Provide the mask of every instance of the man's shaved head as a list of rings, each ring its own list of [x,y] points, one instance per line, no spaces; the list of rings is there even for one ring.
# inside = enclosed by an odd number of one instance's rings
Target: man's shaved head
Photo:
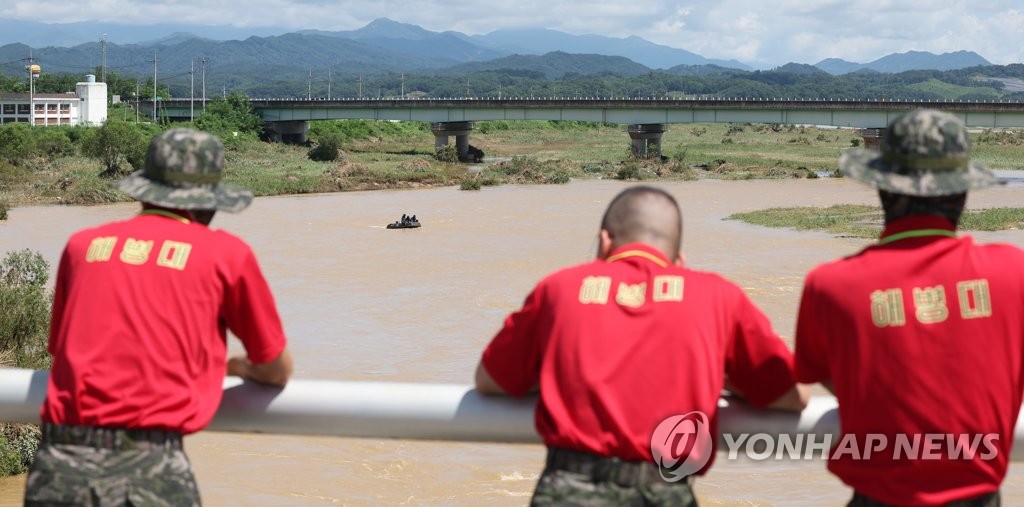
[[[681,214],[676,200],[667,192],[658,188],[642,185],[628,188],[617,195],[608,206],[601,223],[601,228],[608,232],[616,247],[635,242],[645,243],[660,250],[670,260],[676,259],[679,253],[682,233],[682,223]]]

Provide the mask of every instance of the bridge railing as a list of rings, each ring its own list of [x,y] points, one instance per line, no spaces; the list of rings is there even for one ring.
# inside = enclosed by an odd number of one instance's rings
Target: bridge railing
[[[224,380],[224,399],[208,430],[214,431],[349,437],[481,441],[509,443],[540,443],[534,428],[534,398],[517,399],[499,396],[482,396],[469,386],[453,384],[336,381],[292,379],[285,388],[274,388],[229,377]],[[828,435],[833,443],[839,443],[836,399],[829,396],[815,396],[801,414],[775,410],[758,410],[732,398],[722,398],[719,403],[719,434],[730,436],[733,444],[743,435],[763,435],[775,439],[813,438],[820,444]],[[18,369],[0,369],[0,422],[39,423],[39,409],[45,397],[49,372]],[[1013,460],[1024,461],[1024,420],[1017,423]],[[820,446],[804,456],[819,456],[828,446]]]

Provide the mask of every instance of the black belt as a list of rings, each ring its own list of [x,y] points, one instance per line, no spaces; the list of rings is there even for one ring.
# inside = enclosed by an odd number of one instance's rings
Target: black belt
[[[614,457],[606,457],[584,452],[575,451],[549,446],[547,455],[546,468],[554,469],[587,475],[595,482],[611,482],[626,487],[631,487],[660,482],[668,484],[673,476],[670,472],[663,473],[656,463],[644,461],[627,461]],[[688,485],[692,476],[678,483]]]
[[[990,493],[977,496],[953,501],[943,504],[943,507],[999,507],[1001,504],[1001,496],[999,491]],[[855,491],[851,500],[847,505],[850,507],[890,507],[890,505],[873,499]]]
[[[63,444],[88,446],[103,449],[120,450],[143,449],[153,449],[160,448],[178,450],[182,450],[182,435],[176,432],[154,429],[131,429],[111,428],[92,426],[76,426],[45,423],[42,426],[42,442],[50,444]]]

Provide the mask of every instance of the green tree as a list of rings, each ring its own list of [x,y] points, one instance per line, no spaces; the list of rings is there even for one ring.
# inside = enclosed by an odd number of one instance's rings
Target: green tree
[[[32,127],[25,123],[9,123],[0,125],[0,157],[13,165],[17,165],[25,161],[34,151],[34,138],[31,131]]]
[[[197,128],[214,134],[224,140],[235,137],[236,133],[250,137],[257,138],[263,131],[263,121],[255,112],[248,97],[238,92],[233,92],[224,99],[216,100],[209,103],[204,111],[195,122]]]
[[[45,157],[50,158],[55,158],[73,155],[75,150],[74,146],[67,132],[68,129],[60,127],[46,127],[36,129],[32,132],[35,134],[34,145],[36,152]]]
[[[99,159],[105,168],[101,175],[103,177],[115,177],[126,172],[122,167],[123,163],[138,164],[140,159],[139,154],[145,152],[149,140],[141,131],[125,121],[111,118],[101,127],[92,130],[82,139],[81,150],[85,156]]]

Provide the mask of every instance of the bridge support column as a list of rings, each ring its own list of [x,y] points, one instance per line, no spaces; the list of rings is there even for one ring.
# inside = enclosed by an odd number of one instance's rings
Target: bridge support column
[[[435,137],[435,150],[440,150],[449,145],[449,136],[455,136],[455,147],[460,161],[480,162],[483,157],[483,152],[473,147],[469,143],[470,133],[474,127],[474,123],[469,121],[463,122],[436,122],[431,124],[431,130]]]
[[[289,144],[304,144],[307,140],[307,135],[309,128],[309,121],[300,120],[296,121],[273,121],[265,123],[265,131],[272,142],[283,142]]]
[[[864,148],[878,150],[880,149],[880,141],[884,136],[887,128],[866,128],[864,129],[859,129],[858,132],[861,136],[863,140],[863,144]]]
[[[627,131],[632,141],[632,154],[638,158],[646,158],[661,157],[661,142],[662,136],[668,129],[666,124],[657,123],[655,124],[633,124],[628,126]],[[654,154],[649,153],[651,147],[654,147]]]

